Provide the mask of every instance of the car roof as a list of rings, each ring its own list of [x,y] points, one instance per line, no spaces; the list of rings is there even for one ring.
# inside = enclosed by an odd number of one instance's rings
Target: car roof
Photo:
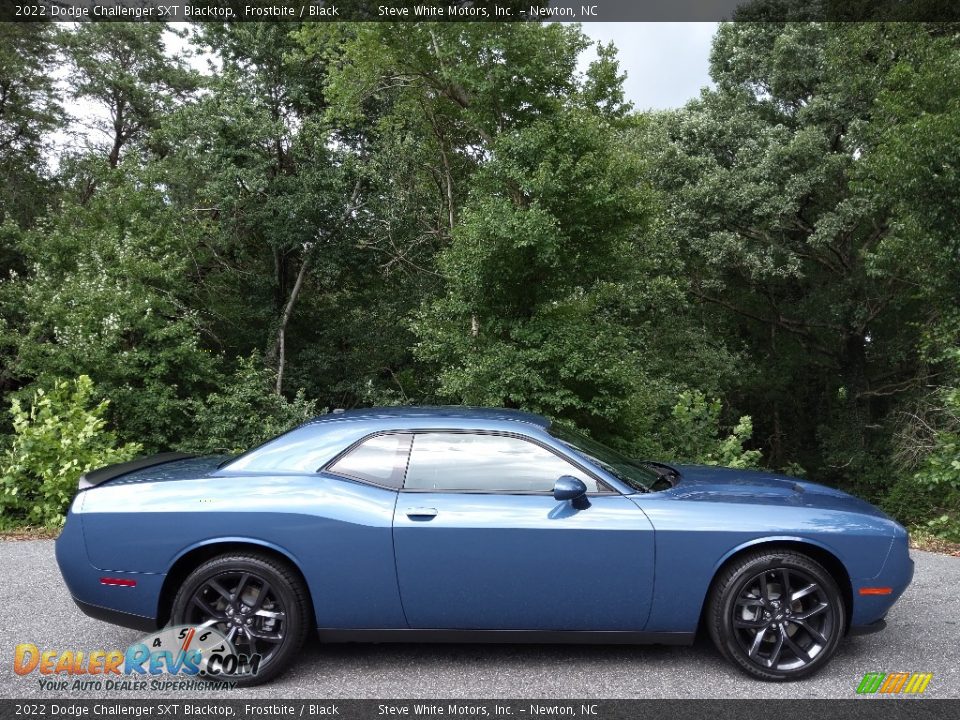
[[[551,425],[548,419],[535,414],[513,409],[460,406],[395,406],[363,409],[337,410],[325,415],[319,416],[304,424],[311,425],[336,422],[409,419],[421,421],[434,419],[439,420],[447,419],[464,420],[521,422],[535,425],[542,428],[547,428]]]

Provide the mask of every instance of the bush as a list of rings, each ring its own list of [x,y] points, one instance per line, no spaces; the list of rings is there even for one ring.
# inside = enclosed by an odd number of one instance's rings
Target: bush
[[[880,502],[880,507],[904,525],[913,527],[924,526],[938,511],[938,506],[942,503],[942,499],[937,493],[918,481],[914,475],[904,475],[895,481],[893,485]]]
[[[261,358],[256,354],[248,358],[241,358],[231,380],[219,391],[209,394],[205,399],[194,404],[194,411],[196,431],[194,437],[182,443],[179,449],[202,454],[236,454],[255,446],[317,415],[315,401],[306,399],[301,389],[292,401],[274,392],[275,374],[263,366]]]
[[[960,542],[960,388],[952,385],[938,388],[902,413],[906,418],[897,437],[891,464],[897,470],[897,480],[883,498],[880,506],[902,523],[909,526],[921,536],[933,537],[953,542]]]
[[[927,514],[939,513],[935,518],[927,522],[927,528],[936,536],[954,542],[960,542],[960,422],[960,388],[949,388],[941,392],[945,410],[944,415],[951,421],[934,435],[935,445],[914,477],[918,491],[929,497],[933,507],[928,508]]]
[[[702,393],[686,391],[680,394],[669,419],[664,425],[661,440],[666,458],[680,462],[719,465],[736,468],[757,468],[762,454],[759,450],[748,450],[743,446],[750,440],[753,430],[751,416],[742,416],[727,435],[722,435],[721,418],[722,406],[719,400],[708,400]]]
[[[11,402],[14,433],[10,447],[0,457],[0,513],[3,526],[24,525],[57,526],[62,524],[68,506],[76,491],[78,479],[85,471],[134,458],[141,450],[141,445],[134,443],[118,446],[115,435],[107,428],[104,418],[108,405],[107,399],[93,406],[94,384],[88,376],[82,375],[72,381],[56,380],[49,390],[40,387],[26,393],[29,398],[29,410],[18,397]]]

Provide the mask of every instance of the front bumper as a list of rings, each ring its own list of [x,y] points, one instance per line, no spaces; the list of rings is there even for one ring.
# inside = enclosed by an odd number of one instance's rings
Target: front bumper
[[[860,628],[868,628],[883,620],[911,582],[914,574],[914,563],[910,557],[907,539],[905,533],[902,537],[898,536],[893,539],[887,557],[881,570],[875,577],[852,580],[853,606],[850,634],[860,634]],[[860,594],[861,589],[890,588],[889,594]]]
[[[882,618],[868,625],[863,625],[855,627],[851,627],[848,634],[851,636],[860,636],[873,634],[881,631],[887,627],[886,619]]]

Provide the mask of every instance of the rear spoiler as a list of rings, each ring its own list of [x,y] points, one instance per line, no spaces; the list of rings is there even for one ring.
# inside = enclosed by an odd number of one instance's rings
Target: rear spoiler
[[[87,472],[79,478],[79,490],[84,490],[92,488],[107,481],[135,471],[187,458],[194,457],[194,455],[175,452],[168,452],[146,457],[123,463],[114,464]]]

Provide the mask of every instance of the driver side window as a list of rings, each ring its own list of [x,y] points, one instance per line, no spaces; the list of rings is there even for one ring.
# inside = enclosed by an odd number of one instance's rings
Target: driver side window
[[[552,492],[556,480],[563,475],[570,475],[583,481],[590,493],[598,492],[598,484],[596,480],[556,454],[532,442],[515,437],[474,433],[438,433],[420,433],[414,436],[404,488],[410,490],[497,492]]]

